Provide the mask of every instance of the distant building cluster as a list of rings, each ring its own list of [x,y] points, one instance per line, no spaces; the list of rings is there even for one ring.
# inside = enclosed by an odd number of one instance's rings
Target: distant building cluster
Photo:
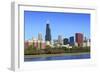
[[[41,33],[38,33],[38,39],[35,39],[34,37],[30,40],[25,41],[24,45],[26,45],[23,47],[27,48],[31,45],[34,45],[32,46],[38,49],[45,49],[47,45],[48,46],[49,46],[53,48],[56,47],[61,47],[72,48],[73,46],[80,47],[89,47],[90,45],[90,39],[88,39],[85,37],[84,36],[82,33],[75,33],[75,36],[72,36],[68,38],[63,38],[62,35],[58,35],[58,39],[56,39],[52,41],[50,40],[52,39],[51,36],[51,31],[50,26],[47,22],[46,26],[46,30],[45,41],[43,40],[42,35]]]

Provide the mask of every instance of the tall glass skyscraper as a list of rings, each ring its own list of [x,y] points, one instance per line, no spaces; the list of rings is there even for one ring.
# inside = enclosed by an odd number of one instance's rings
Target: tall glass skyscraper
[[[69,42],[71,46],[74,46],[74,36],[73,36],[69,38]]]
[[[50,41],[51,43],[51,30],[49,24],[46,24],[46,30],[45,41]]]

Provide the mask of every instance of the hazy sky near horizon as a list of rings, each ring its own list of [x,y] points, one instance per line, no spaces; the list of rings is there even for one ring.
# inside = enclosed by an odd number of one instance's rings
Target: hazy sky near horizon
[[[37,40],[38,36],[38,33],[41,33],[42,35],[43,40],[45,39],[46,27],[47,22],[49,21],[51,32],[52,40],[57,39],[58,37],[58,35],[62,35],[63,38],[69,38],[71,36],[75,36],[75,33],[83,33],[85,37],[86,36],[88,38],[90,38],[90,14],[78,13],[69,13],[53,12],[45,12],[29,11],[24,11],[24,27],[25,33],[24,31],[25,39],[26,40],[32,39],[32,37],[36,38]]]

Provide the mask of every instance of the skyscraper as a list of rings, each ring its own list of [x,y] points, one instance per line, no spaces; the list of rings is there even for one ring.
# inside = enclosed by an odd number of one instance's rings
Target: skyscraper
[[[87,46],[90,47],[91,43],[91,39],[88,39],[87,42]]]
[[[40,33],[38,33],[38,49],[41,49],[42,45],[42,34]]]
[[[58,38],[58,44],[62,45],[63,44],[63,40],[61,35],[59,35]]]
[[[86,47],[87,45],[87,39],[88,38],[84,37],[83,42],[83,47]]]
[[[41,41],[42,41],[42,34],[40,33],[38,33],[38,40]]]
[[[68,39],[69,38],[64,38],[63,41],[64,46],[65,45],[69,44]]]
[[[74,36],[73,36],[69,38],[69,42],[70,46],[74,46]]]
[[[45,41],[47,41],[51,42],[51,30],[48,23],[46,25],[46,30]]]
[[[78,46],[82,47],[83,45],[83,34],[81,33],[77,33],[75,34],[76,40],[76,44],[77,42]]]

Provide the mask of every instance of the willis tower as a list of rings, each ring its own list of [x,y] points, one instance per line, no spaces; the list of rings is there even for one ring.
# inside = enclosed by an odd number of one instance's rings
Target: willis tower
[[[47,41],[51,42],[51,30],[48,23],[46,25],[46,30],[45,41]]]

